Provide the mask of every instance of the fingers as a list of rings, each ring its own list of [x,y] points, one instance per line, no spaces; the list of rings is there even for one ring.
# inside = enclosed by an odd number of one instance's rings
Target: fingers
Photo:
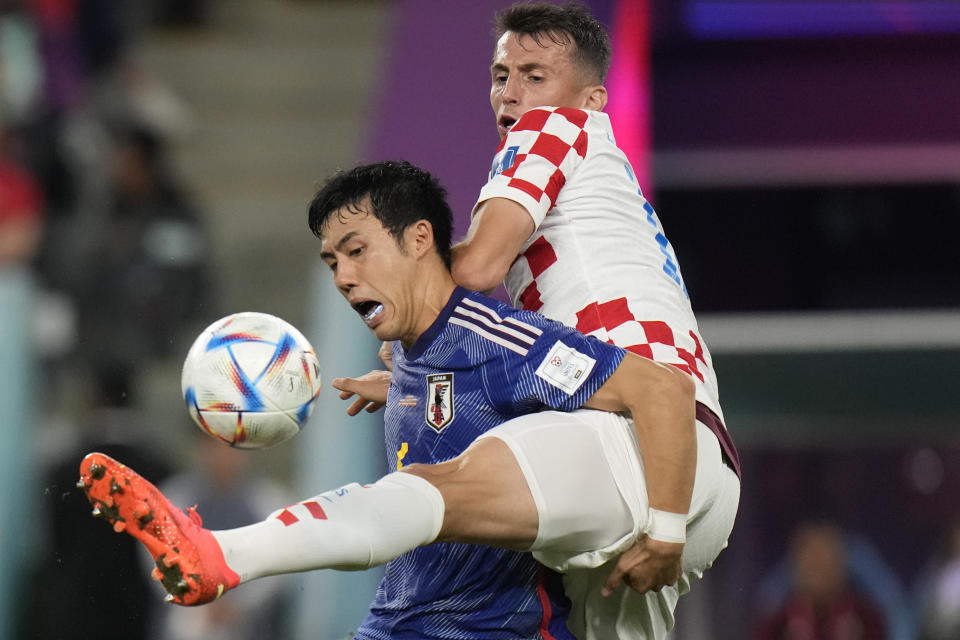
[[[357,396],[347,409],[347,415],[354,416],[364,410],[370,413],[377,411],[385,405],[388,395],[390,383],[390,373],[386,371],[373,371],[357,378],[336,378],[331,381],[331,386],[340,391],[339,398],[345,401]]]
[[[362,398],[357,398],[347,410],[348,415],[353,416],[359,414],[362,410],[368,413],[374,413],[383,407],[385,403],[375,402],[368,402]]]
[[[650,591],[658,591],[668,583],[655,581],[654,576],[650,576],[650,568],[642,566],[623,567],[618,564],[608,577],[601,590],[602,596],[607,597],[611,595],[623,585],[625,585],[640,594]]]
[[[348,390],[350,386],[350,383],[355,380],[352,378],[334,378],[331,382],[331,386],[343,392],[348,393],[352,395],[353,392]],[[341,393],[341,398],[344,398],[343,393]]]
[[[606,580],[601,590],[602,596],[607,597],[609,596],[620,587],[623,581],[623,577],[627,570],[621,566],[621,562],[618,562]]]
[[[362,397],[370,396],[379,391],[379,387],[363,377],[359,378],[341,378],[335,379],[330,383],[334,388],[340,390],[339,397],[344,400],[348,399],[354,395]]]
[[[644,538],[640,538],[625,552],[619,557],[612,571],[605,582],[601,590],[602,595],[605,597],[610,595],[619,588],[624,581],[629,571],[639,565],[641,566],[647,555],[643,542]]]
[[[373,413],[384,407],[386,403],[372,397],[378,395],[379,385],[373,386],[369,380],[354,378],[337,378],[331,381],[331,386],[341,391],[338,395],[341,400],[348,400],[356,396],[353,402],[347,407],[346,412],[348,416],[355,416],[363,411]]]
[[[639,594],[650,590],[658,591],[665,586],[677,584],[682,572],[680,551],[684,545],[672,545],[662,550],[663,543],[651,543],[645,536],[641,536],[633,546],[620,556],[601,589],[601,593],[605,598],[625,584]]]
[[[354,402],[350,404],[346,411],[347,415],[354,416],[361,412],[365,405],[366,405],[366,401],[362,397],[358,397]]]

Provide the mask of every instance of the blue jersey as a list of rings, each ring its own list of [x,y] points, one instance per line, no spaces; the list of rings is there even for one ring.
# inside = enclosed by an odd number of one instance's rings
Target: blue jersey
[[[543,409],[573,410],[583,405],[620,364],[625,351],[531,312],[519,310],[458,287],[437,319],[408,352],[394,342],[392,379],[385,414],[385,438],[389,467],[398,468],[411,463],[439,463],[461,454],[478,436],[509,419]],[[530,554],[478,545],[438,543],[410,551],[389,563],[370,612],[355,636],[367,640],[403,639],[460,640],[573,639],[565,625],[570,603],[563,594],[561,577],[536,562]]]

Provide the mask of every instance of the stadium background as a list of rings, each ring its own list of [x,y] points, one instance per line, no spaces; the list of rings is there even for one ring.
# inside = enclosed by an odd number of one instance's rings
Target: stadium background
[[[130,446],[173,474],[201,464],[190,455],[205,437],[188,422],[179,397],[179,363],[196,331],[224,313],[246,309],[273,312],[301,326],[317,346],[327,379],[373,368],[376,345],[339,301],[318,265],[316,242],[304,225],[304,207],[316,183],[337,168],[384,158],[406,158],[435,172],[448,189],[461,233],[496,144],[487,98],[491,16],[505,2],[365,1],[4,2],[4,27],[14,17],[49,45],[50,25],[79,34],[75,49],[38,56],[32,84],[7,28],[3,32],[3,122],[15,149],[66,149],[56,164],[39,152],[17,158],[36,173],[45,197],[45,241],[31,262],[0,265],[0,397],[4,411],[0,504],[0,637],[36,637],[102,635],[101,584],[132,575],[110,565],[83,572],[84,550],[63,542],[107,527],[87,516],[60,532],[60,513],[85,510],[81,496],[55,472],[74,465],[92,442]],[[677,638],[745,638],[759,607],[778,593],[791,532],[810,517],[834,521],[860,549],[896,638],[917,637],[925,619],[924,587],[954,526],[960,486],[956,375],[960,368],[960,260],[955,249],[960,205],[960,6],[946,2],[703,2],[695,0],[597,0],[588,4],[614,32],[615,68],[610,85],[614,121],[676,250],[705,337],[713,350],[727,421],[743,453],[745,481],[741,512],[729,546],[703,584],[680,604]],[[109,300],[84,300],[63,273],[86,268],[77,246],[93,246],[109,226],[95,188],[105,182],[105,133],[117,115],[150,128],[168,147],[171,170],[194,205],[209,248],[203,260],[205,282],[162,349],[141,355],[119,402],[93,383],[83,308]],[[376,416],[349,420],[328,386],[314,418],[298,439],[267,452],[233,452],[298,497],[346,481],[372,478],[386,470]],[[292,578],[274,637],[343,638],[367,606],[378,576],[365,574],[311,574]],[[155,619],[147,608],[126,612],[134,625]],[[74,85],[55,79],[73,69]]]

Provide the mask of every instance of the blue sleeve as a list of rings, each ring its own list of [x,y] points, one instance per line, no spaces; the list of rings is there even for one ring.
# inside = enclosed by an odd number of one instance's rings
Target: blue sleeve
[[[492,403],[505,413],[523,413],[546,407],[566,411],[570,411],[581,407],[613,373],[622,361],[625,351],[621,348],[584,335],[569,327],[528,312],[518,312],[517,319],[543,330],[525,354],[508,352],[505,356],[504,368],[497,367],[495,375],[502,375],[501,380],[491,379],[487,385]]]

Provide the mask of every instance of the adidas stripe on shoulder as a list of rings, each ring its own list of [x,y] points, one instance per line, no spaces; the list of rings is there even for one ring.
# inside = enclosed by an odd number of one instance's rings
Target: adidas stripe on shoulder
[[[456,307],[450,317],[449,323],[465,328],[488,340],[506,348],[524,357],[538,337],[542,334],[542,330],[534,326],[512,318],[503,318],[493,309],[488,306],[465,297]]]

